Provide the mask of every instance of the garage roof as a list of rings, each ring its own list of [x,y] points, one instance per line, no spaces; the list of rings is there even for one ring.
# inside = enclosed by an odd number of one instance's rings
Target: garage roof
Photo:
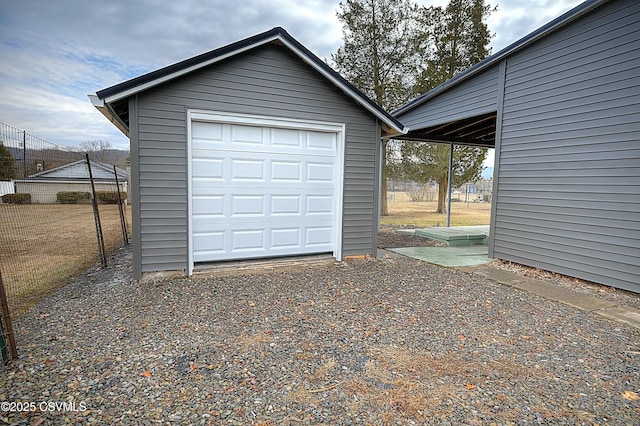
[[[196,56],[137,77],[98,91],[93,95],[88,95],[94,106],[124,133],[128,136],[128,97],[217,62],[262,45],[269,43],[276,43],[286,47],[330,81],[336,86],[379,119],[386,133],[390,136],[401,134],[407,132],[405,128],[400,122],[365,95],[331,68],[295,39],[281,27],[276,27],[270,30],[211,51]]]

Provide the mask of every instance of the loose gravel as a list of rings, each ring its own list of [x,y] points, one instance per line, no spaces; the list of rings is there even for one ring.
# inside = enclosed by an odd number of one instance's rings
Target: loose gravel
[[[291,267],[279,272],[235,273],[190,279],[169,279],[140,283],[131,280],[131,252],[122,248],[107,269],[93,268],[14,321],[21,358],[11,366],[0,368],[0,402],[7,402],[0,413],[0,424],[260,424],[637,424],[640,417],[640,330],[465,273],[390,254],[380,258]],[[4,410],[28,407],[25,412]]]
[[[640,294],[635,293],[555,273],[502,260],[494,260],[488,266],[514,273],[526,277],[547,281],[576,292],[590,295],[621,305],[640,309]],[[378,237],[378,247],[383,248],[415,247],[446,246],[446,244],[409,233],[400,232],[402,228],[386,226],[382,229]]]

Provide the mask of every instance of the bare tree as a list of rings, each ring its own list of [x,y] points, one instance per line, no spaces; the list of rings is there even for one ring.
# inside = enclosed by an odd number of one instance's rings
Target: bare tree
[[[94,140],[92,141],[87,141],[80,144],[79,147],[81,151],[89,153],[90,158],[95,161],[102,162],[107,162],[108,158],[108,152],[112,147],[110,142],[102,140]]]

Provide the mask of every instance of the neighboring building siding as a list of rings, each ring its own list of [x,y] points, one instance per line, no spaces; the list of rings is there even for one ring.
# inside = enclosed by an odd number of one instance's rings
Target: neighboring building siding
[[[640,293],[640,127],[640,2],[630,0],[609,3],[509,58],[507,64],[499,169],[493,256]]]
[[[138,277],[141,272],[187,269],[188,256],[187,167],[187,109],[197,109],[341,123],[346,123],[343,236],[343,255],[366,253],[375,253],[375,231],[377,227],[376,192],[377,174],[376,161],[379,137],[379,127],[371,114],[283,47],[266,45],[188,75],[140,94],[130,105],[137,105],[137,110],[131,113],[132,163],[138,166],[133,172],[133,182],[139,181],[139,188],[132,189],[132,196],[139,199],[137,213],[142,227],[134,230],[140,241],[139,251],[141,271],[134,271]]]
[[[0,181],[0,196],[7,194],[11,194],[15,193],[14,182],[12,181]]]
[[[497,107],[496,98],[498,79],[498,66],[494,66],[476,77],[463,82],[457,86],[431,99],[425,104],[406,113],[401,116],[402,123],[410,129],[427,127],[496,111]]]

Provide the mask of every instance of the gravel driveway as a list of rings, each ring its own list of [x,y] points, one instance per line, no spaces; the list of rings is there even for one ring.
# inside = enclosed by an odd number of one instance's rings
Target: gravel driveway
[[[638,424],[640,417],[640,330],[494,283],[480,277],[395,255],[373,259],[297,267],[277,272],[237,274],[194,279],[174,279],[141,284],[131,281],[131,253],[120,249],[108,269],[89,271],[14,321],[21,357],[14,366],[0,368],[0,402],[5,401],[0,412],[0,423],[23,424],[97,423],[102,424],[413,424],[595,424]],[[23,414],[4,408],[27,409]]]

